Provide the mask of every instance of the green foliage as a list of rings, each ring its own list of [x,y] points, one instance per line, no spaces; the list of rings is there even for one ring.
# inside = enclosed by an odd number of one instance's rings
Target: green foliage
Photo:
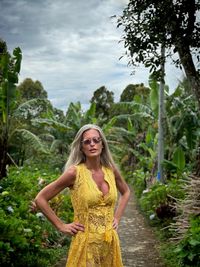
[[[191,217],[188,230],[180,241],[176,242],[169,241],[169,238],[173,238],[174,232],[169,230],[170,224],[174,221],[174,217],[178,215],[178,211],[176,209],[176,204],[177,200],[185,199],[186,195],[184,184],[187,184],[187,178],[181,179],[177,174],[171,175],[171,178],[167,180],[167,184],[162,184],[158,182],[146,189],[149,173],[145,173],[142,168],[126,174],[129,184],[133,185],[135,194],[137,195],[139,205],[144,213],[148,218],[149,223],[157,229],[157,233],[162,241],[161,252],[167,267],[187,267],[191,266],[196,267],[200,265],[200,219],[199,215]],[[182,174],[182,177],[187,176]]]
[[[22,58],[22,54],[19,47],[14,49],[12,57],[7,51],[6,46],[3,42],[3,48],[1,52],[0,59],[0,164],[0,179],[6,175],[6,165],[8,161],[8,141],[10,128],[12,124],[11,122],[12,118],[12,114],[14,109],[16,105],[16,85],[18,82],[18,76],[20,71],[20,67]]]
[[[177,245],[173,243],[168,241],[168,239],[166,242],[166,240],[167,239],[162,237],[162,243],[160,249],[160,253],[164,262],[166,267],[184,267],[182,266],[181,266],[177,259],[177,255],[175,254],[175,250],[177,246]],[[164,242],[163,240],[164,238],[165,240]],[[162,233],[160,234],[162,235]]]
[[[7,121],[13,107],[15,103],[16,84],[18,81],[18,76],[20,69],[20,67],[22,56],[20,48],[15,48],[13,51],[13,54],[12,58],[8,52],[3,53],[0,58],[0,69],[2,76],[1,75],[0,94],[0,116],[3,123],[5,125]]]
[[[64,119],[64,115],[58,110],[54,110],[49,100],[45,99],[31,99],[21,104],[13,111],[12,118],[12,125],[9,129],[8,149],[9,153],[17,165],[20,166],[27,162],[29,163],[34,161],[38,163],[38,157],[40,158],[39,161],[44,158],[51,157],[50,152],[54,154],[54,162],[57,164],[51,164],[52,167],[58,166],[56,159],[55,161],[57,151],[51,149],[52,144],[56,139],[58,135],[63,135],[63,132],[66,132],[70,129],[63,123]],[[64,141],[60,140],[59,146],[57,146],[59,152],[66,150]],[[62,162],[59,166],[64,165],[64,158]]]
[[[148,216],[152,214],[156,214],[160,219],[169,219],[175,216],[176,215],[176,211],[172,209],[170,209],[170,206],[172,206],[175,199],[182,199],[184,196],[184,191],[182,187],[183,180],[179,181],[179,180],[175,178],[170,180],[167,184],[162,184],[158,182],[156,183],[148,190],[142,195],[139,201],[142,209]]]
[[[165,160],[164,159],[163,165],[164,165],[166,170],[171,173],[177,173],[178,176],[181,177],[185,168],[186,164],[185,159],[185,154],[181,147],[176,147],[174,153],[171,161]]]
[[[32,99],[39,99],[37,98],[43,99],[47,99],[47,93],[44,89],[40,81],[35,81],[35,82],[31,79],[30,78],[26,78],[17,88],[20,94],[20,96],[23,102]]]
[[[158,112],[159,96],[159,85],[155,79],[152,78],[154,77],[150,77],[149,81],[149,85],[151,89],[150,92],[150,101],[151,107],[157,118],[158,118]]]
[[[53,109],[52,105],[49,100],[45,99],[40,99],[34,98],[36,99],[31,99],[24,102],[19,105],[14,112],[14,115],[20,119],[21,120],[25,120],[30,123],[30,122],[32,119],[40,117],[41,118],[52,118],[53,114]]]
[[[161,59],[158,50],[161,44],[165,44],[165,47],[169,49],[167,56],[171,56],[171,52],[170,48],[173,48],[173,53],[179,51],[179,55],[183,53],[187,54],[191,50],[183,49],[186,47],[197,48],[195,52],[198,61],[199,37],[197,33],[199,30],[199,18],[195,14],[200,8],[199,1],[182,1],[182,0],[173,2],[170,0],[157,1],[153,0],[149,1],[145,0],[142,1],[138,0],[130,0],[127,6],[124,10],[122,16],[118,18],[118,27],[122,26],[124,30],[123,41],[124,41],[124,45],[127,50],[126,54],[131,58],[130,62],[131,64],[144,63],[146,67],[150,67],[150,72],[159,70]],[[174,60],[175,65],[181,65],[179,60]]]
[[[96,114],[95,112],[96,117],[98,117],[107,120],[110,114],[110,111],[109,113],[112,104],[114,103],[114,95],[112,91],[107,90],[105,86],[103,86],[94,91],[94,93],[92,98],[90,101],[91,103],[95,103],[96,105]]]
[[[187,92],[185,87],[184,87],[186,80],[180,84],[172,95],[166,98],[166,115],[167,113],[166,122],[166,132],[165,134],[167,137],[165,144],[165,152],[166,156],[165,159],[171,162],[166,162],[170,171],[182,171],[185,167],[191,170],[195,168],[195,161],[197,156],[199,143],[199,134],[198,130],[200,125],[200,118],[198,110],[198,105],[193,96],[188,92]],[[187,88],[187,82],[186,85]]]
[[[57,172],[51,173],[45,170],[41,171],[40,170],[26,167],[28,168],[14,169],[9,169],[9,173],[8,177],[3,179],[0,184],[1,191],[0,196],[0,230],[1,234],[0,241],[0,246],[3,256],[0,260],[0,266],[28,266],[33,267],[46,266],[50,263],[55,261],[55,253],[52,249],[57,250],[60,246],[68,243],[68,238],[63,239],[62,235],[56,231],[54,227],[50,224],[40,212],[34,213],[31,212],[29,207],[32,201],[41,188],[54,179],[60,174]],[[57,213],[64,221],[68,222],[72,220],[72,209],[69,195],[67,192],[63,192],[51,201],[51,205]]]
[[[135,170],[132,174],[132,172],[126,173],[129,184],[132,184],[134,188],[134,191],[138,199],[140,198],[143,192],[146,188],[146,177],[148,174],[149,173],[144,173],[141,169],[137,169],[139,170]]]
[[[185,156],[183,151],[179,146],[174,152],[173,159],[173,163],[176,164],[177,168],[181,171],[183,171],[185,167]]]
[[[136,95],[140,95],[143,98],[144,102],[148,98],[149,94],[149,90],[150,91],[148,87],[145,87],[143,83],[139,84],[129,84],[123,91],[120,97],[120,102],[130,102],[134,100],[134,96]]]
[[[200,266],[200,216],[196,216],[198,217],[192,217],[190,220],[190,225],[184,239],[180,241],[177,247],[174,251],[176,256],[179,260],[180,266],[185,266],[185,267],[189,266],[196,267]]]
[[[183,240],[175,242],[167,242],[163,244],[161,249],[161,253],[165,260],[166,264],[166,266],[173,267],[199,267],[200,265],[200,217],[198,216],[196,217],[191,217],[190,219],[188,231],[187,231]]]

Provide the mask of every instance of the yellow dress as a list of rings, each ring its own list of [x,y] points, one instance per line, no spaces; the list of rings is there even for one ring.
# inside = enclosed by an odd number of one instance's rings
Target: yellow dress
[[[117,198],[117,192],[114,175],[112,170],[102,166],[105,181],[109,184],[109,192],[105,195],[98,189],[97,185],[93,179],[91,171],[87,169],[86,165],[83,163],[76,166],[76,174],[77,172],[75,183],[71,191],[71,198],[74,211],[74,221],[83,224],[85,228],[84,232],[79,231],[72,239],[68,255],[66,267],[123,267],[121,256],[118,234],[112,227],[115,205]]]

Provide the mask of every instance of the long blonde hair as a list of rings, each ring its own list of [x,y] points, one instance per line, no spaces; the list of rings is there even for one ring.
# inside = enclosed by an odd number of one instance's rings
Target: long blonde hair
[[[94,124],[86,124],[80,128],[75,137],[74,140],[71,145],[70,149],[70,153],[68,159],[68,160],[65,165],[65,170],[69,168],[70,166],[77,165],[86,161],[86,158],[84,154],[81,150],[81,142],[83,137],[83,133],[91,129],[94,129],[98,131],[102,140],[103,149],[102,150],[100,157],[100,161],[101,165],[107,167],[112,168],[116,166],[109,149],[107,141],[105,136],[101,128],[98,126]]]

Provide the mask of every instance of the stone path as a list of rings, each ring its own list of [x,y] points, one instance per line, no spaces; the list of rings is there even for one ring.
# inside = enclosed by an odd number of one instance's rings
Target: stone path
[[[124,215],[120,223],[119,232],[120,241],[121,245],[122,255],[124,267],[165,267],[161,260],[159,256],[158,249],[159,244],[156,240],[153,232],[151,228],[147,224],[143,216],[138,210],[133,192],[131,198],[127,207]],[[55,267],[65,267],[66,260],[64,257]]]
[[[165,267],[159,255],[158,248],[159,245],[151,228],[147,223],[142,214],[138,210],[133,192],[131,198],[127,207],[124,215],[120,222],[119,233],[121,244],[122,255],[124,267]]]

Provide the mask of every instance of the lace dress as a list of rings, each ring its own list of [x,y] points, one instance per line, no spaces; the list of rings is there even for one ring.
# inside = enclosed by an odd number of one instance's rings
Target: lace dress
[[[85,228],[84,232],[79,231],[72,239],[68,255],[68,258],[66,267],[123,267],[121,256],[118,234],[113,228],[112,225],[115,205],[117,198],[117,192],[114,175],[111,169],[104,167],[102,168],[105,180],[109,186],[109,192],[105,195],[98,189],[97,185],[93,179],[91,171],[83,164],[79,164],[76,168],[77,176],[72,190],[71,188],[71,198],[74,211],[74,221],[83,224]]]

